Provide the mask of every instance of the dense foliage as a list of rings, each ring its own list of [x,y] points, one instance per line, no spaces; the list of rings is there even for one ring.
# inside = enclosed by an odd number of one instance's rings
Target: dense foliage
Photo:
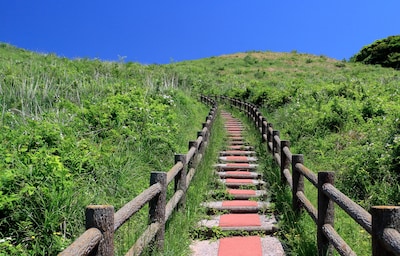
[[[250,52],[174,64],[180,75],[194,86],[193,90],[236,97],[258,104],[263,113],[280,133],[282,139],[290,140],[292,153],[304,154],[306,166],[315,172],[325,170],[336,172],[335,186],[355,201],[369,210],[372,205],[399,205],[400,201],[399,171],[400,149],[400,73],[394,69],[335,60],[326,57],[301,54],[294,51],[290,53]],[[306,244],[315,244],[315,226],[310,218],[290,218],[290,204],[282,208],[281,222],[285,217],[290,226],[282,232],[282,238],[295,255],[313,255],[317,252],[308,250]],[[345,214],[338,211],[335,224],[338,231],[359,255],[369,255],[371,247],[367,233]],[[316,191],[306,186],[306,194],[312,201],[316,200]]]
[[[395,36],[390,36],[384,39],[378,40],[369,45],[363,47],[360,51],[350,59],[355,62],[361,62],[367,64],[376,64],[381,65],[384,67],[391,67],[396,69],[400,69],[400,34]]]
[[[286,138],[290,140],[297,151],[304,154],[317,169],[334,170],[339,174],[338,186],[352,197],[366,206],[373,204],[396,204],[400,202],[398,182],[400,178],[398,173],[400,112],[400,86],[400,74],[396,70],[338,61],[322,56],[315,56],[293,52],[288,54],[265,52],[247,52],[233,55],[175,64],[190,81],[199,81],[197,90],[236,97],[258,104]]]
[[[173,153],[186,152],[188,140],[194,139],[208,109],[178,87],[179,83],[175,74],[161,65],[144,66],[133,63],[102,62],[97,60],[69,60],[50,54],[37,54],[15,48],[6,44],[0,44],[0,100],[2,107],[0,118],[0,211],[0,250],[3,255],[54,255],[70,243],[82,232],[85,206],[89,204],[111,204],[117,209],[129,201],[148,186],[149,173],[154,170],[167,171],[173,164]],[[125,239],[118,239],[122,244]]]
[[[0,206],[0,250],[12,254],[53,254],[68,244],[82,231],[83,209],[87,204],[108,203],[118,208],[140,192],[148,183],[148,173],[152,170],[162,170],[171,166],[173,152],[185,152],[187,141],[193,139],[195,132],[184,132],[196,128],[205,115],[206,109],[187,96],[201,93],[233,96],[258,104],[266,117],[281,133],[281,138],[291,140],[291,152],[304,154],[306,164],[312,171],[331,170],[336,172],[336,187],[367,209],[374,204],[398,205],[400,201],[400,105],[400,73],[394,69],[335,60],[326,57],[296,53],[249,52],[159,66],[155,65],[145,66],[133,63],[120,63],[81,59],[72,61],[51,55],[39,55],[0,44],[0,96],[2,107],[0,131],[0,185],[1,189]],[[352,221],[339,212],[336,227],[358,254],[369,255],[368,236]],[[292,229],[286,230],[283,236],[291,250],[300,255],[310,255],[310,251],[304,253],[304,243],[312,244],[316,241],[295,233],[302,229],[306,235],[314,230],[312,220],[301,218]]]

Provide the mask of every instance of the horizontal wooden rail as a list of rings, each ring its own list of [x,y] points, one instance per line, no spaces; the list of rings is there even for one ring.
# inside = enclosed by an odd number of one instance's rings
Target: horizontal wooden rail
[[[170,170],[167,174],[167,182],[168,184],[173,181],[177,174],[183,169],[184,165],[183,163],[179,161],[179,162],[176,163]]]
[[[67,256],[84,255],[113,255],[114,251],[114,233],[126,222],[147,204],[149,204],[149,224],[146,229],[140,236],[135,243],[129,250],[126,255],[140,255],[145,248],[153,241],[155,247],[162,251],[164,244],[165,223],[168,221],[174,210],[185,203],[186,193],[192,179],[195,174],[197,165],[201,160],[204,152],[207,147],[210,134],[210,129],[215,119],[217,111],[217,104],[215,100],[209,97],[201,96],[200,101],[212,106],[201,130],[197,134],[196,140],[189,142],[189,148],[187,154],[179,154],[175,155],[175,164],[167,173],[161,172],[152,172],[150,179],[150,186],[129,202],[123,206],[115,213],[113,206],[88,206],[87,213],[86,226],[87,230],[59,255]],[[174,193],[167,203],[167,188],[170,183],[174,183]]]
[[[88,229],[77,239],[68,247],[62,252],[59,254],[60,256],[71,255],[89,255],[92,250],[96,247],[97,247],[99,243],[102,238],[102,233],[99,229],[95,228],[91,228],[89,229]]]
[[[323,184],[322,188],[324,193],[328,196],[337,204],[348,214],[360,225],[370,234],[372,233],[372,219],[370,214],[364,209],[345,195],[332,185],[330,184]]]
[[[120,227],[136,213],[156,195],[161,192],[161,186],[158,182],[145,190],[140,194],[132,200],[119,209],[115,214],[114,221],[114,231],[118,230]]]
[[[400,255],[400,206],[378,206],[372,207],[372,214],[368,212],[341,192],[333,185],[334,177],[334,172],[319,172],[317,176],[313,171],[303,165],[303,155],[295,155],[290,152],[289,142],[280,139],[279,131],[273,130],[273,125],[266,120],[255,105],[250,103],[246,103],[239,100],[223,96],[213,96],[224,102],[242,111],[253,121],[255,126],[261,133],[261,140],[266,143],[268,151],[271,152],[273,158],[279,166],[281,170],[281,178],[282,182],[289,185],[292,190],[292,207],[295,212],[301,212],[301,209],[305,209],[317,225],[317,235],[318,255],[326,255],[331,253],[332,247],[336,249],[340,255],[356,255],[352,250],[334,229],[334,204],[336,204],[341,208],[353,219],[371,235],[372,239],[373,256],[382,255]],[[318,208],[314,207],[304,193],[304,181],[303,177],[310,181],[318,191]]]

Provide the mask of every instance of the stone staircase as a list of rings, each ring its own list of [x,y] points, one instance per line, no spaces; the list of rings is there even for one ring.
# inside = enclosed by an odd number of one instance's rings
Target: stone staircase
[[[228,136],[227,138],[228,146],[225,150],[220,152],[218,163],[214,166],[219,185],[223,188],[225,192],[222,200],[202,203],[201,207],[206,207],[207,211],[210,215],[208,219],[203,220],[198,223],[199,229],[203,230],[210,237],[221,236],[225,237],[218,240],[212,240],[194,241],[191,246],[193,252],[192,256],[240,256],[244,256],[285,255],[284,251],[281,244],[277,238],[273,237],[274,232],[278,231],[277,222],[272,212],[269,212],[269,204],[268,196],[262,176],[258,171],[257,159],[255,150],[245,142],[243,135],[245,128],[239,120],[232,117],[232,115],[226,112],[222,112]]]

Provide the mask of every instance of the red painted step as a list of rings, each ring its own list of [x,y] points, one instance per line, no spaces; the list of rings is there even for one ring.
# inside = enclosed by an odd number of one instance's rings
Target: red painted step
[[[241,179],[230,178],[226,179],[227,186],[228,185],[234,183],[234,184],[238,183],[243,184],[254,184],[254,180],[252,179]]]
[[[240,189],[228,189],[228,193],[231,195],[248,195],[252,196],[256,195],[256,191],[252,190]]]
[[[243,150],[228,150],[226,151],[220,151],[220,155],[223,156],[236,156],[234,155],[238,156],[255,155],[256,153],[255,151]]]
[[[255,201],[245,200],[227,200],[222,202],[222,207],[230,207],[234,206],[239,207],[257,207],[258,205],[259,204]]]
[[[260,217],[258,214],[225,214],[220,216],[219,226],[222,227],[238,227],[261,226],[261,222]]]
[[[218,256],[262,256],[262,247],[261,238],[256,236],[250,236],[248,237],[238,237],[222,238],[219,243]]]

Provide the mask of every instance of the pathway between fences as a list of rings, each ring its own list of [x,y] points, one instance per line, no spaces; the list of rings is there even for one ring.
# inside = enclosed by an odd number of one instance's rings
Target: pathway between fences
[[[213,170],[218,180],[217,184],[223,188],[227,197],[219,201],[203,203],[200,207],[206,207],[211,216],[199,222],[198,227],[209,237],[224,237],[218,240],[194,241],[191,246],[193,256],[204,255],[210,256],[261,255],[285,255],[280,241],[273,236],[278,227],[273,213],[269,211],[269,198],[262,178],[257,169],[257,157],[253,149],[243,138],[244,127],[240,121],[232,117],[229,113],[222,111],[229,146],[221,151]],[[256,106],[236,99],[220,96],[219,100],[245,113],[254,124],[261,134],[262,139],[281,171],[282,184],[288,184],[292,191],[292,210],[299,214],[307,212],[316,223],[318,255],[331,255],[334,248],[340,255],[356,255],[334,228],[335,205],[341,208],[354,220],[371,235],[372,255],[400,255],[400,206],[375,206],[368,212],[334,187],[334,172],[320,172],[316,174],[303,165],[303,154],[291,154],[289,141],[281,140],[278,131],[264,118]],[[189,186],[207,146],[211,127],[217,113],[217,101],[210,97],[201,96],[201,101],[211,106],[209,114],[195,141],[190,141],[187,154],[175,154],[175,165],[167,172],[151,172],[150,187],[115,212],[113,206],[105,205],[94,205],[86,207],[86,231],[59,255],[114,255],[114,232],[118,229],[147,204],[149,209],[149,225],[125,255],[140,255],[145,248],[151,246],[162,252],[164,245],[165,225],[175,209],[185,204],[186,191]],[[306,179],[317,188],[318,205],[314,207],[304,193],[304,183]],[[174,195],[167,196],[168,184],[173,184]]]
[[[262,179],[261,175],[257,170],[257,158],[252,147],[247,144],[243,136],[244,126],[239,120],[234,118],[228,112],[222,112],[227,132],[228,147],[221,151],[214,171],[217,174],[218,184],[225,187],[227,196],[223,201],[206,202],[202,204],[202,207],[206,207],[211,215],[209,219],[200,221],[198,225],[206,231],[205,233],[213,237],[215,232],[224,233],[224,238],[217,240],[196,241],[190,246],[193,252],[193,256],[245,256],[284,255],[283,247],[277,238],[272,236],[277,229],[275,216],[269,210],[269,205],[268,194],[265,188],[265,183]]]

